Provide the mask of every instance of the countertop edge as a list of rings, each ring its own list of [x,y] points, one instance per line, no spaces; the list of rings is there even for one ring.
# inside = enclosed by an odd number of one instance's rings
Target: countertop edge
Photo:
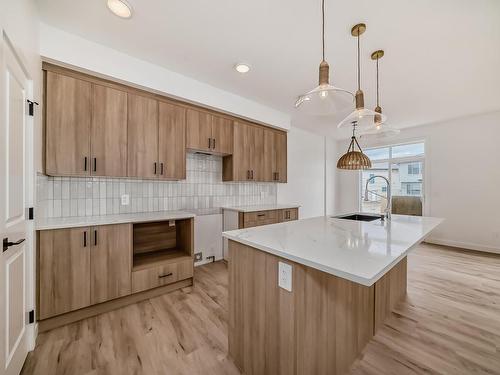
[[[237,206],[233,206],[221,207],[222,210],[234,211],[239,212],[248,212],[267,211],[284,209],[299,208],[302,206],[299,204],[278,204],[273,207],[272,206],[274,205],[264,205],[260,206],[256,205],[255,208],[251,208],[251,206],[243,206],[239,207]]]

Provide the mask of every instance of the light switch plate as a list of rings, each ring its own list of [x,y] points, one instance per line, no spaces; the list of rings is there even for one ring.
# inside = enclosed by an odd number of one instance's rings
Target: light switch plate
[[[292,291],[292,266],[289,264],[283,262],[279,262],[278,277],[278,286],[290,292]]]
[[[121,195],[121,205],[129,205],[129,196],[128,194],[125,194]]]

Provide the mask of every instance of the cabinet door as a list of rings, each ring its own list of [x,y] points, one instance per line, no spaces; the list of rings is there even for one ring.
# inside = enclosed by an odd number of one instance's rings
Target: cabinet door
[[[211,151],[212,125],[212,117],[209,113],[203,112],[193,109],[187,109],[186,118],[186,147],[189,149],[205,151]]]
[[[276,180],[279,182],[287,183],[287,135],[285,132],[277,131],[274,135],[274,148],[275,152],[274,163],[275,163],[274,170],[276,173]]]
[[[227,155],[232,154],[233,150],[233,122],[228,119],[216,116],[212,116],[212,150],[217,153]]]
[[[45,110],[46,132],[46,171],[47,175],[76,176],[85,176],[89,174],[90,168],[90,132],[91,110],[91,83],[48,71],[46,75],[46,106]]]
[[[185,108],[163,102],[159,102],[159,164],[160,162],[159,177],[162,179],[186,179],[186,127],[185,123],[186,117],[186,112]]]
[[[40,238],[38,259],[39,283],[39,319],[45,319],[57,315],[82,308],[90,305],[90,238],[89,228],[74,228],[66,229],[40,231]]]
[[[119,224],[117,225],[108,225],[98,226],[91,228],[91,254],[90,258],[91,262],[91,273],[90,277],[91,283],[91,304],[95,304],[131,294],[132,243],[131,224]]]
[[[156,178],[159,170],[158,159],[158,103],[156,100],[144,97],[138,95],[128,94],[128,176],[133,177]]]
[[[232,178],[228,178],[225,180],[242,181],[250,180],[250,169],[249,156],[250,148],[249,139],[251,127],[241,122],[234,122],[234,146],[232,158]]]
[[[249,134],[248,138],[249,140],[249,159],[251,174],[251,180],[256,181],[264,181],[264,175],[263,166],[264,156],[263,158],[264,150],[264,129],[260,127],[250,125],[248,130]]]
[[[275,131],[268,129],[263,130],[264,143],[263,162],[262,177],[263,181],[267,181],[268,182],[272,181],[276,181],[277,177],[276,170],[276,166],[275,135]]]
[[[92,96],[92,106],[93,110],[91,132],[91,175],[104,176],[127,177],[127,93],[122,91],[98,85],[93,85]]]

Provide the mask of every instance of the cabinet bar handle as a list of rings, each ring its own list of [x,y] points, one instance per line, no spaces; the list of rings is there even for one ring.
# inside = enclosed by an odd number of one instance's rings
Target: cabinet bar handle
[[[157,172],[157,162],[154,162],[154,173],[156,176]]]
[[[164,164],[162,161],[160,164],[160,174],[163,175],[164,173]]]
[[[168,277],[173,275],[173,273],[171,272],[163,275],[159,275],[158,278],[163,278]]]
[[[251,178],[253,181],[254,177],[254,172],[255,171],[251,170]]]
[[[213,148],[215,151],[216,145],[216,139],[213,139]]]
[[[261,217],[265,216],[265,214],[259,214],[256,216]]]
[[[87,231],[84,231],[83,234],[83,246],[86,247],[87,247]]]
[[[97,168],[96,164],[97,162],[95,157],[94,156],[93,163],[93,170],[95,173]]]
[[[208,148],[211,149],[211,138],[208,138]]]
[[[97,230],[94,230],[94,246],[97,246]]]
[[[85,157],[84,158],[84,171],[87,171],[87,159],[89,158]]]

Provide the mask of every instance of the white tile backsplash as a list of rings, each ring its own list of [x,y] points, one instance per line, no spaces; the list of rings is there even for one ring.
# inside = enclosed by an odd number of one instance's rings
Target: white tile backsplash
[[[113,178],[89,177],[51,177],[43,175],[37,175],[37,209],[39,217],[56,217],[85,216],[170,210],[212,208],[233,205],[276,204],[277,183],[235,182],[222,182],[222,158],[218,156],[211,156],[188,153],[187,158],[186,180],[180,181],[159,181]],[[129,205],[121,206],[121,197],[124,193],[129,195]]]

